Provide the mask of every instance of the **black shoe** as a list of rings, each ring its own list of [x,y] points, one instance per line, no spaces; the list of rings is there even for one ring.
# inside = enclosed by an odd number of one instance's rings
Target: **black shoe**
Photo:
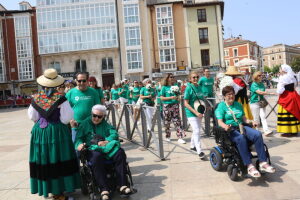
[[[192,147],[194,148],[190,148],[190,150],[194,151],[198,151],[196,149],[196,147]]]
[[[203,159],[205,157],[205,153],[203,152],[202,151],[199,155],[200,159]]]

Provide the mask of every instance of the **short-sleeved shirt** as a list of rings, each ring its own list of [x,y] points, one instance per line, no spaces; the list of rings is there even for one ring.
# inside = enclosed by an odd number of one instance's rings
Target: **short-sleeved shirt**
[[[100,99],[100,103],[103,101],[101,100],[105,98],[104,97],[103,90],[100,88],[96,88],[98,89],[95,89],[98,93]]]
[[[259,82],[254,82],[251,84],[250,91],[251,95],[250,96],[250,102],[251,104],[254,103],[258,102],[263,99],[263,95],[260,95],[256,93],[257,90],[264,91],[265,91],[265,87],[263,83],[262,82],[258,83]]]
[[[111,89],[111,92],[112,100],[116,100],[119,99],[118,90],[119,89]]]
[[[120,97],[122,97],[126,99],[129,99],[129,87],[126,83],[126,85],[124,85],[120,88],[119,89],[119,93],[122,92],[120,95]]]
[[[85,119],[89,116],[91,115],[91,110],[93,106],[100,103],[100,100],[98,92],[93,88],[88,87],[86,91],[82,91],[76,88],[73,88],[67,92],[66,97],[68,100],[74,112],[74,119],[79,122],[80,122]]]
[[[198,83],[200,85],[203,95],[207,97],[213,97],[214,91],[213,93],[214,80],[213,78],[201,77]]]
[[[143,99],[144,104],[145,103],[154,104],[154,101],[151,99],[155,97],[155,90],[153,88],[147,89],[145,88],[147,87],[143,87],[142,89],[141,87],[140,94],[140,95],[145,96],[151,95],[153,97],[151,98],[147,98]]]
[[[217,119],[222,119],[225,124],[235,126],[237,127],[240,122],[241,124],[242,123],[244,114],[243,108],[241,104],[239,102],[235,101],[234,102],[231,106],[230,104],[229,107],[233,112],[238,122],[235,122],[234,118],[232,115],[232,114],[226,105],[226,104],[224,101],[220,103],[215,111],[215,115]]]
[[[198,85],[196,86],[190,83],[188,83],[186,88],[185,91],[184,96],[184,100],[189,100],[189,104],[193,109],[194,107],[194,102],[197,101],[199,100],[197,99],[203,99],[203,95],[201,89],[202,88]],[[188,118],[191,117],[195,117],[197,116],[193,113],[187,108],[185,108],[185,111]]]
[[[140,87],[134,87],[132,91],[132,100],[135,102],[137,102],[139,98],[140,92]]]
[[[174,94],[171,90],[171,86],[163,86],[161,90],[161,96],[165,97],[169,97],[176,96],[176,94]],[[162,100],[162,103],[165,104],[174,104],[178,103],[178,100],[171,99],[169,100]]]

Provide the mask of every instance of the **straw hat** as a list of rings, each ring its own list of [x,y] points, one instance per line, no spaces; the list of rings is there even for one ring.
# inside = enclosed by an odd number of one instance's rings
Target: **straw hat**
[[[37,83],[42,86],[51,88],[56,87],[57,87],[63,84],[65,80],[62,76],[58,75],[57,71],[55,69],[51,68],[44,70],[43,76],[42,74],[37,80]]]
[[[238,75],[236,76],[240,75],[244,75],[240,72],[239,72],[235,66],[229,66],[227,71],[226,71],[225,75]]]

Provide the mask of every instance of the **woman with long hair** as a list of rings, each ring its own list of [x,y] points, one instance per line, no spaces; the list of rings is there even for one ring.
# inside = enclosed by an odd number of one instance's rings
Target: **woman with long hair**
[[[171,134],[170,127],[171,121],[172,121],[176,129],[177,133],[178,143],[184,144],[187,143],[183,139],[184,136],[185,138],[185,133],[182,127],[180,115],[179,100],[180,102],[180,90],[178,86],[175,86],[176,81],[174,75],[170,73],[169,72],[165,78],[164,78],[162,82],[162,86],[160,94],[161,101],[163,105],[164,123],[165,123],[166,139],[168,141],[170,141]],[[177,87],[177,92],[176,90]]]
[[[204,113],[201,113],[201,109],[195,108],[194,103],[199,101],[203,99],[203,95],[201,91],[201,87],[198,85],[199,75],[198,73],[194,71],[189,74],[189,82],[185,90],[184,97],[184,104],[187,118],[192,128],[193,133],[192,133],[190,146],[191,150],[195,150],[201,159],[202,159],[206,156],[205,155],[201,148],[200,138],[201,126],[201,122],[204,115]]]
[[[98,85],[97,79],[95,77],[91,76],[91,78],[90,76],[88,80],[89,86],[90,87],[91,87],[95,89],[99,95],[101,104],[104,104],[105,103],[103,91]]]

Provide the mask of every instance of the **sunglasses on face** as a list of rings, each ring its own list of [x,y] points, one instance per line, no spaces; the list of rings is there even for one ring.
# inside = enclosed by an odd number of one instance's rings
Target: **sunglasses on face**
[[[77,80],[77,82],[81,83],[85,83],[87,81],[85,80]]]
[[[195,77],[191,77],[194,79],[199,79],[199,76],[193,76]]]
[[[92,114],[93,118],[96,118],[101,119],[105,116],[103,115],[102,115]]]
[[[174,78],[174,76],[170,76],[169,78]]]

